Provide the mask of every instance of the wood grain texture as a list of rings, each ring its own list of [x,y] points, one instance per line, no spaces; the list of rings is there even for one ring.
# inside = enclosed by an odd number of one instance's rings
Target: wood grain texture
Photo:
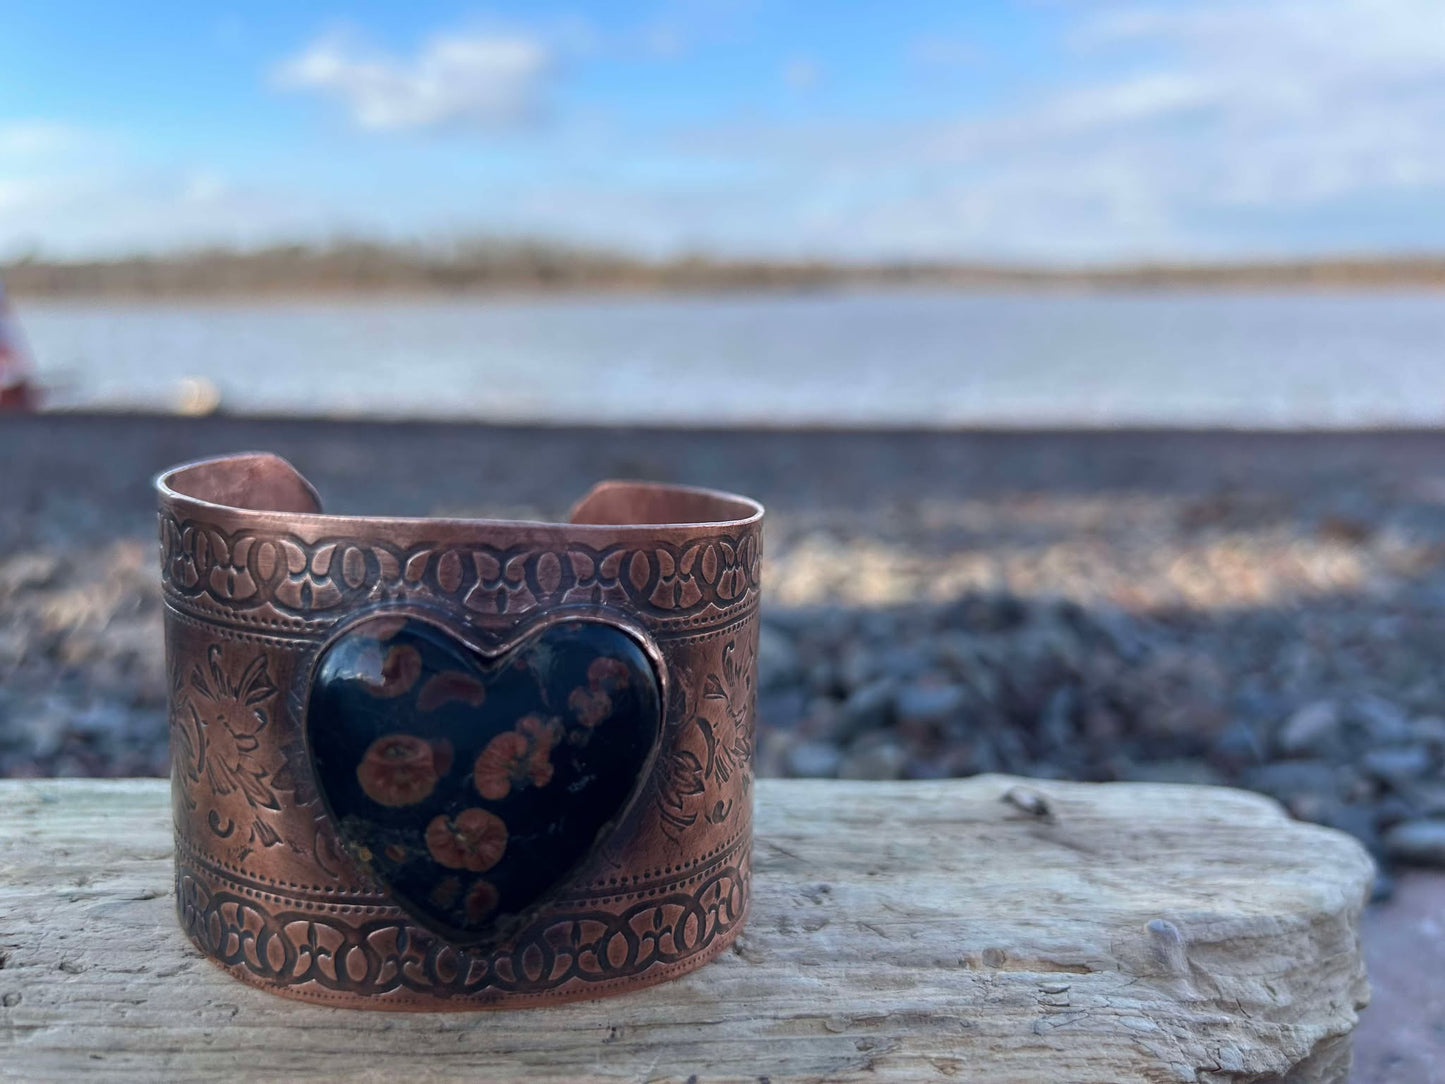
[[[750,923],[734,948],[698,973],[626,996],[554,1008],[475,1014],[378,1014],[310,1007],[250,989],[226,977],[191,948],[173,919],[170,812],[165,781],[0,782],[0,1079],[66,1080],[88,1070],[103,1080],[344,1079],[750,1080],[1227,1081],[1342,1081],[1348,1073],[1349,1034],[1368,996],[1357,928],[1372,868],[1360,846],[1342,834],[1290,821],[1270,800],[1237,791],[1156,785],[1035,782],[992,776],[938,783],[758,782],[756,884]],[[1037,796],[1048,804],[1048,816],[1027,810]]]

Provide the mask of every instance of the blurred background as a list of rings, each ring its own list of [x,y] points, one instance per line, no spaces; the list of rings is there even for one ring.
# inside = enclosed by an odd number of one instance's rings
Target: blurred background
[[[576,0],[506,10],[459,3],[102,5],[8,3],[0,16],[0,273],[10,300],[0,346],[0,647],[0,775],[166,774],[165,717],[150,475],[183,458],[261,447],[291,457],[339,512],[556,516],[596,478],[621,475],[720,485],[769,504],[758,769],[772,775],[913,778],[1000,770],[1042,777],[1232,783],[1273,794],[1295,814],[1355,833],[1380,859],[1382,899],[1402,869],[1445,865],[1445,77],[1445,7],[1434,0],[1024,0],[877,5],[717,0],[618,5]],[[1445,966],[1439,929],[1406,954]]]

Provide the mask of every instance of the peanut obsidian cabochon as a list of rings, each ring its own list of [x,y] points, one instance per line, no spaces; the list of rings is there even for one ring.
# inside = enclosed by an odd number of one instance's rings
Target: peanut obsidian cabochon
[[[488,658],[439,625],[416,617],[381,613],[353,625],[323,649],[313,676],[305,720],[314,775],[344,845],[418,923],[461,945],[505,940],[560,885],[623,811],[637,788],[662,725],[658,675],[639,644],[626,632],[598,621],[580,620],[548,625],[499,658]]]

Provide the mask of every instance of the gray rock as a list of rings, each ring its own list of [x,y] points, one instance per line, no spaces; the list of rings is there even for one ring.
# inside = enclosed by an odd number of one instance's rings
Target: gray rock
[[[838,729],[838,721],[841,710],[842,703],[830,697],[811,697],[805,705],[797,729],[799,738],[832,740]]]
[[[940,758],[935,758],[941,767],[941,774],[945,777],[964,777],[976,774],[996,771],[998,767],[998,760],[991,744],[982,735],[956,743]]]
[[[988,594],[973,594],[965,597],[949,608],[947,618],[952,625],[977,631],[1002,632],[1011,630],[1026,621],[1029,615],[1028,607],[1022,600],[1012,594],[999,592]]]
[[[1426,744],[1438,750],[1445,750],[1445,718],[1437,716],[1425,716],[1413,720],[1410,725],[1413,739]]]
[[[820,659],[809,668],[807,674],[807,684],[815,692],[827,695],[832,695],[843,687],[837,668],[831,660],[825,659]]]
[[[778,778],[787,776],[785,759],[786,753],[798,739],[792,732],[761,726],[758,730],[754,746],[754,765],[757,776],[761,778]]]
[[[0,744],[37,759],[51,757],[57,754],[64,744],[70,728],[70,715],[64,702],[54,696],[41,700],[18,704],[11,708],[5,732],[0,734]]]
[[[1055,751],[1070,751],[1078,744],[1074,716],[1077,696],[1072,687],[1064,686],[1059,688],[1051,695],[1040,716],[1038,727],[1039,733],[1048,748]]]
[[[888,643],[894,641],[898,634],[898,619],[894,614],[884,610],[866,610],[859,616],[858,627],[864,640],[874,643]]]
[[[1083,736],[1092,748],[1104,748],[1120,740],[1126,729],[1125,724],[1117,712],[1104,705],[1094,705],[1084,709],[1082,723]]]
[[[1123,774],[1125,780],[1133,782],[1176,783],[1203,785],[1222,785],[1225,781],[1221,775],[1206,762],[1191,758],[1176,758],[1131,764]]]
[[[1410,802],[1417,811],[1426,818],[1437,817],[1445,818],[1445,780],[1429,780],[1417,782],[1408,789],[1407,795]]]
[[[780,689],[796,684],[802,679],[802,666],[797,648],[792,639],[786,632],[768,623],[764,623],[760,626],[757,653],[757,674],[759,690],[766,691]]]
[[[1318,755],[1333,749],[1340,740],[1343,720],[1338,706],[1332,701],[1324,700],[1308,704],[1294,712],[1281,727],[1276,737],[1276,744],[1281,754],[1291,757]]]
[[[1382,830],[1404,822],[1421,819],[1417,808],[1403,796],[1391,793],[1381,797],[1374,805],[1375,818],[1378,825]]]
[[[1412,781],[1427,774],[1431,766],[1432,759],[1427,749],[1421,745],[1409,745],[1374,749],[1365,753],[1361,760],[1361,765],[1368,774],[1398,789]]]
[[[1408,741],[1411,735],[1410,723],[1406,714],[1399,706],[1384,698],[1373,694],[1367,694],[1356,699],[1351,705],[1350,714],[1353,720],[1364,729],[1371,744],[1387,744]]]
[[[905,686],[898,691],[894,701],[896,714],[899,720],[922,725],[941,726],[963,714],[969,699],[968,691],[961,686],[950,684],[926,684],[916,683]]]
[[[1089,616],[1094,629],[1108,638],[1111,647],[1126,661],[1136,661],[1147,652],[1149,640],[1139,620],[1119,609],[1104,604],[1093,608]]]
[[[1030,774],[1032,767],[1031,760],[1023,737],[1016,728],[1009,727],[992,732],[991,737],[995,754],[1001,770],[1021,774]]]
[[[1258,735],[1255,727],[1245,720],[1238,718],[1225,726],[1212,743],[1210,756],[1218,763],[1229,768],[1241,768],[1262,763],[1265,758],[1264,746]]]
[[[908,765],[909,757],[902,744],[892,739],[884,742],[869,743],[860,748],[850,750],[844,757],[838,771],[839,778],[861,780],[891,780],[903,778]]]
[[[1356,837],[1374,854],[1378,856],[1381,852],[1381,842],[1377,829],[1374,810],[1369,805],[1358,805],[1340,804],[1329,810],[1325,816],[1319,818],[1320,822]]]
[[[870,684],[887,676],[882,654],[876,647],[869,643],[857,643],[844,650],[836,665],[837,678],[843,688],[853,690]]]
[[[975,655],[957,657],[953,662],[952,669],[979,698],[987,702],[996,703],[999,699],[1001,692],[1000,675],[993,669],[985,658]]]
[[[897,685],[892,679],[882,678],[857,688],[845,700],[839,713],[836,735],[839,741],[845,743],[859,735],[888,725],[892,722]]]
[[[826,624],[828,616],[824,609],[819,607],[805,607],[787,608],[775,606],[769,606],[766,611],[764,628],[771,626],[792,637],[814,632]]]
[[[934,663],[934,657],[932,652],[920,646],[912,645],[896,645],[881,652],[879,661],[883,674],[906,681],[916,679],[930,670]]]
[[[1286,802],[1303,794],[1318,794],[1334,797],[1339,787],[1339,773],[1336,765],[1320,760],[1297,760],[1276,762],[1259,766],[1245,775],[1246,785]]]
[[[1375,878],[1373,882],[1369,899],[1370,903],[1383,903],[1388,901],[1394,896],[1396,889],[1396,881],[1389,873],[1377,868]]]
[[[123,732],[126,722],[126,711],[113,704],[101,702],[90,704],[80,710],[72,710],[69,721],[69,729],[75,733],[89,737],[113,736]]]
[[[18,554],[0,562],[0,594],[8,595],[23,590],[31,590],[54,586],[63,570],[63,562],[57,554],[36,551]]]
[[[0,667],[8,668],[20,665],[24,661],[30,646],[30,638],[23,627],[0,628]]]
[[[1313,791],[1302,791],[1281,799],[1292,816],[1299,820],[1321,823],[1325,822],[1338,807],[1339,803],[1334,796],[1328,793]]]
[[[786,688],[778,691],[760,693],[757,702],[756,715],[759,725],[769,728],[790,728],[798,723],[809,704],[809,698],[804,690],[799,688]]]
[[[1403,822],[1393,827],[1385,834],[1384,845],[1387,855],[1400,862],[1437,867],[1445,867],[1445,819],[1432,818]]]
[[[817,741],[802,741],[792,746],[784,756],[785,769],[790,776],[798,778],[831,778],[837,775],[844,756],[837,746],[829,742]]]

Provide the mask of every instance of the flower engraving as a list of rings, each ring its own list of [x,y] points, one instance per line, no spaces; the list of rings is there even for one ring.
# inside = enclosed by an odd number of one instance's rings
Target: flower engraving
[[[700,820],[715,824],[726,822],[734,810],[734,801],[720,798],[706,805],[709,783],[726,784],[736,776],[743,795],[749,792],[752,780],[753,726],[755,703],[753,651],[747,644],[740,653],[736,641],[728,641],[723,650],[720,672],[706,675],[700,700],[695,704],[673,749],[667,754],[658,791],[658,805],[664,831],[674,840]]]
[[[174,731],[182,773],[191,791],[204,777],[213,799],[240,795],[249,811],[248,842],[270,847],[281,841],[276,831],[262,816],[262,810],[279,811],[280,805],[274,792],[279,783],[275,769],[261,751],[260,733],[272,723],[268,705],[276,693],[265,654],[256,655],[234,679],[223,664],[220,645],[208,647],[205,665],[195,665],[183,690],[183,710]],[[217,836],[228,839],[237,828],[233,818],[214,807],[208,815],[208,823]]]

